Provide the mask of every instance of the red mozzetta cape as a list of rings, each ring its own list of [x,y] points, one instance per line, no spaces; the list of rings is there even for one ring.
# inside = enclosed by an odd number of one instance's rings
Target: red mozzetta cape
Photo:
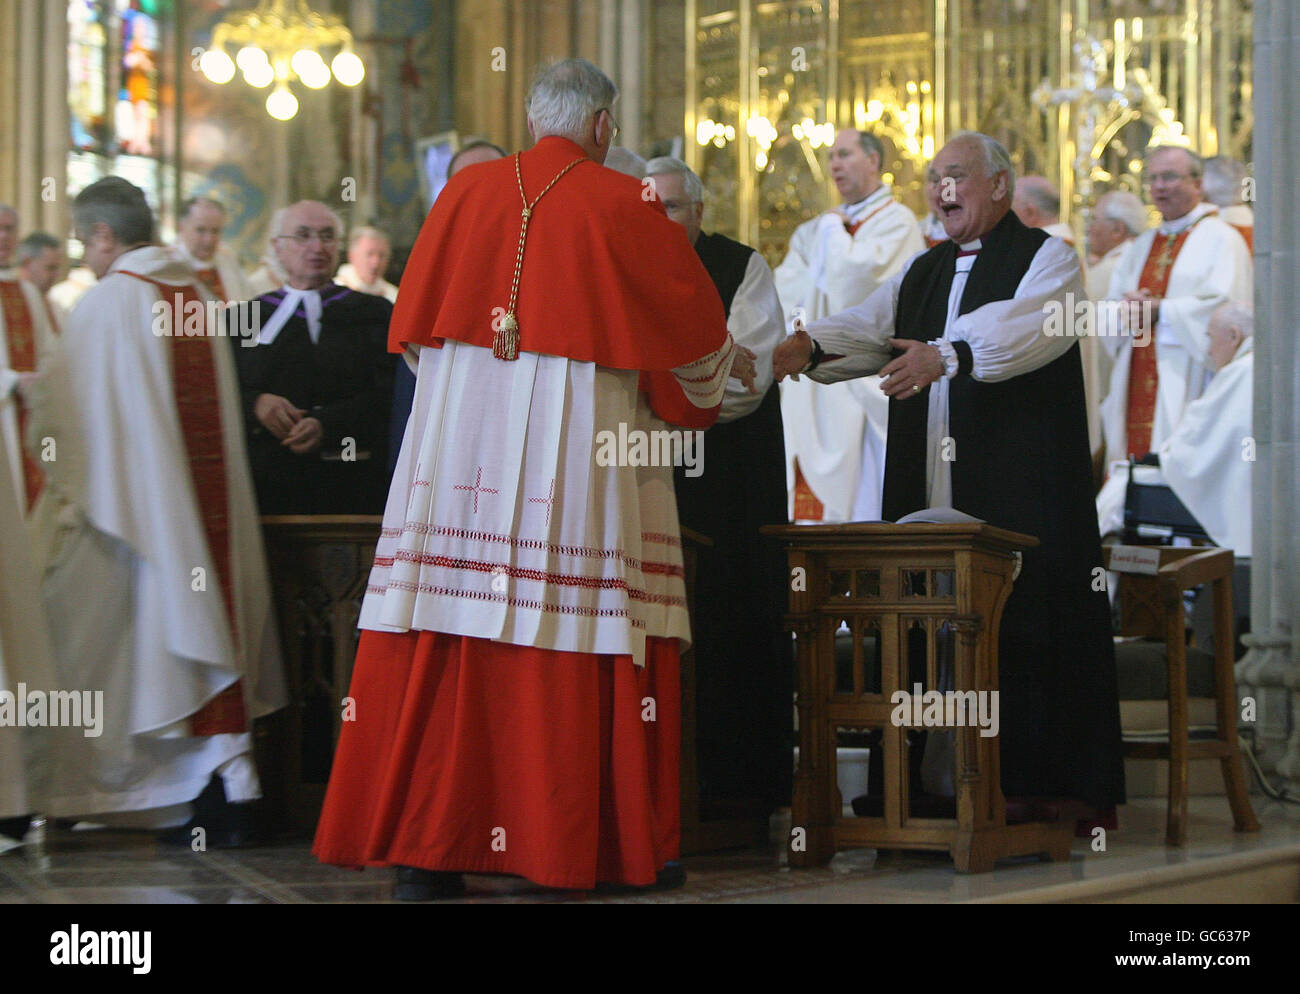
[[[643,200],[641,182],[588,160],[568,171],[537,204],[529,228],[516,309],[520,350],[560,356],[619,369],[665,371],[690,363],[720,348],[728,334],[720,297],[680,226],[668,220],[658,200]],[[399,353],[407,343],[436,347],[446,338],[491,349],[495,323],[509,303],[522,211],[513,156],[464,169],[449,181],[426,219],[406,267],[390,326],[389,349]],[[522,154],[520,166],[526,195],[532,201],[563,167],[585,153],[569,140],[552,135]]]

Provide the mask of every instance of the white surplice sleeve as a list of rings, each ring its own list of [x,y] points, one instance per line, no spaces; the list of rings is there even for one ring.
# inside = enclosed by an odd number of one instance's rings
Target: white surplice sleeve
[[[734,359],[737,354],[736,343],[729,333],[718,350],[690,363],[672,370],[686,397],[695,407],[708,408],[721,404]]]
[[[736,343],[750,349],[756,356],[755,392],[751,393],[737,380],[727,379],[718,423],[733,421],[753,412],[763,400],[773,381],[772,355],[775,349],[785,336],[783,313],[771,270],[758,251],[750,256],[744,277],[734,296],[727,324],[728,329]]]
[[[1039,249],[1011,299],[989,303],[957,318],[948,329],[947,338],[970,345],[972,362],[971,377],[986,382],[1001,382],[1040,368],[1061,356],[1078,341],[1072,334],[1049,335],[1045,328],[1054,303],[1060,306],[1065,326],[1073,327],[1073,302],[1086,300],[1078,254],[1060,238],[1049,238]]]
[[[888,340],[895,337],[895,319],[900,285],[913,262],[921,253],[917,253],[892,277],[876,289],[862,304],[810,324],[807,328],[808,333],[821,347],[825,358],[806,375],[817,383],[832,383],[877,373],[892,357],[893,349]]]

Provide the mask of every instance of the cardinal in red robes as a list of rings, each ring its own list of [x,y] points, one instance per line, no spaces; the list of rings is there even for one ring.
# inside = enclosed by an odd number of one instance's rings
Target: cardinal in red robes
[[[678,524],[672,502],[639,471],[670,448],[639,426],[711,422],[730,375],[752,382],[752,355],[731,341],[718,295],[684,234],[638,180],[600,167],[613,140],[616,87],[586,60],[567,60],[539,73],[526,104],[533,149],[464,170],[451,179],[426,220],[403,277],[388,344],[416,371],[417,383],[360,621],[361,640],[314,852],[325,863],[397,867],[399,899],[429,899],[462,893],[464,872],[519,875],[548,888],[591,889],[598,883],[652,886],[679,850],[679,652],[689,639]]]

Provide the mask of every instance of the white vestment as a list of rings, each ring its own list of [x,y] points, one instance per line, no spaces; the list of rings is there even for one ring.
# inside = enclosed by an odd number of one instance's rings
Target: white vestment
[[[790,513],[794,512],[795,459],[810,488],[823,505],[825,522],[879,519],[889,407],[875,376],[826,388],[788,378],[781,383]],[[891,188],[885,184],[863,202],[850,208],[851,216],[866,219],[851,236],[840,213],[831,211],[799,226],[791,238],[788,254],[773,275],[787,322],[801,309],[806,324],[860,304],[925,246],[917,221],[907,208],[893,200]]]
[[[362,629],[396,632],[427,630],[561,651],[629,655],[642,666],[646,636],[689,638],[680,541],[673,498],[671,445],[661,436],[639,434],[659,427],[638,389],[639,373],[523,351],[514,362],[495,359],[490,349],[448,340],[440,347],[419,349],[414,400],[396,466],[359,624]],[[736,351],[730,336],[719,351],[674,371],[691,402],[702,408],[719,404]]]
[[[214,771],[243,756],[247,774],[236,782],[223,773],[228,800],[250,800],[260,793],[247,759],[253,746],[249,732],[190,736],[189,717],[239,679],[250,721],[285,705],[286,698],[263,547],[244,446],[245,428],[230,343],[223,337],[205,337],[213,355],[223,442],[234,632],[230,625],[215,561],[210,555],[175,405],[172,377],[172,340],[155,334],[159,288],[123,273],[134,272],[171,286],[197,285],[191,271],[160,247],[143,247],[122,254],[76,308],[64,340],[73,399],[70,423],[85,439],[84,481],[76,506],[80,521],[44,580],[60,684],[104,691],[103,733],[95,739],[59,729],[50,814],[93,817],[101,813],[142,812],[139,824],[164,824],[185,820],[175,807],[196,798]]]
[[[1255,219],[1253,210],[1249,205],[1242,203],[1219,208],[1219,217],[1226,223],[1235,227],[1253,228]]]
[[[1245,338],[1231,362],[1213,376],[1203,395],[1188,405],[1181,421],[1157,450],[1160,467],[1138,467],[1136,477],[1141,482],[1166,482],[1218,546],[1233,549],[1237,557],[1250,558],[1252,513],[1251,474],[1254,454],[1246,449],[1253,430],[1253,338]],[[1109,477],[1097,498],[1099,523],[1103,535],[1122,531],[1128,474],[1127,462],[1113,463]]]
[[[52,663],[48,627],[39,594],[39,575],[29,554],[29,545],[20,498],[8,484],[0,486],[0,547],[3,551],[3,566],[0,570],[0,691],[17,695],[20,682],[30,691],[45,693],[57,690]],[[0,818],[16,817],[44,810],[48,785],[43,778],[47,771],[41,757],[48,742],[48,729],[19,727],[6,721],[0,724]],[[8,438],[0,432],[0,461],[9,464]]]
[[[1036,252],[1012,299],[992,302],[961,316],[957,312],[975,256],[957,257],[943,339],[965,341],[971,346],[972,379],[998,383],[1040,368],[1062,356],[1078,339],[1069,335],[1047,335],[1044,330],[1044,315],[1050,302],[1064,303],[1067,292],[1082,300],[1082,271],[1075,249],[1059,238],[1048,238]],[[874,373],[890,361],[899,288],[914,258],[861,305],[809,325],[808,331],[825,352],[844,356],[840,359],[824,361],[806,376],[823,384]],[[948,416],[949,378],[943,377],[930,385],[927,424],[927,494],[929,507],[952,507],[951,465],[941,441],[950,435]],[[961,246],[963,251],[982,247],[978,240]]]
[[[47,296],[57,309],[56,313],[59,317],[62,324],[66,324],[66,318],[78,304],[81,298],[97,282],[94,272],[87,266],[78,266],[71,270],[66,279],[55,284],[49,291]]]
[[[1127,460],[1127,417],[1129,377],[1133,340],[1114,313],[1125,292],[1135,291],[1156,235],[1178,234],[1192,227],[1170,271],[1167,292],[1160,304],[1154,334],[1158,383],[1150,450],[1157,450],[1181,419],[1188,404],[1202,394],[1207,379],[1208,327],[1211,315],[1223,303],[1230,300],[1250,307],[1253,290],[1253,263],[1240,234],[1216,216],[1214,206],[1201,203],[1182,217],[1137,236],[1126,248],[1114,270],[1107,295],[1109,314],[1100,314],[1100,340],[1115,358],[1109,388],[1101,412],[1108,463]]]
[[[1042,226],[1042,228],[1048,235],[1060,238],[1072,247],[1075,247],[1075,235],[1071,226],[1064,222],[1059,221],[1051,224]]]
[[[1090,448],[1095,456],[1104,446],[1104,433],[1101,420],[1101,406],[1107,396],[1114,363],[1112,352],[1094,336],[1087,336],[1080,339],[1081,352],[1088,409],[1088,424]],[[1097,302],[1107,299],[1111,275],[1132,238],[1127,238],[1085,269],[1085,285],[1088,299]]]
[[[750,257],[744,277],[733,298],[727,321],[727,328],[735,342],[755,353],[755,392],[748,391],[740,381],[732,379],[727,380],[718,423],[731,422],[754,412],[763,401],[774,380],[772,358],[776,347],[785,337],[784,319],[772,272],[760,253],[754,252]]]
[[[220,278],[227,302],[247,301],[253,299],[252,287],[239,264],[235,255],[225,245],[219,245],[213,259],[205,262],[194,257],[186,248],[182,241],[178,240],[169,248],[173,256],[196,272],[208,269],[215,269]]]
[[[399,287],[382,278],[372,283],[366,283],[360,277],[355,267],[350,263],[344,263],[339,269],[335,277],[335,281],[357,292],[385,297],[391,304],[396,302]]]

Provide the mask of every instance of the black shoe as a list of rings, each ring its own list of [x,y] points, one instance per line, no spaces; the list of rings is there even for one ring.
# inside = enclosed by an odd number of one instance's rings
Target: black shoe
[[[466,893],[466,888],[462,874],[452,872],[434,871],[408,866],[397,866],[396,871],[396,884],[394,890],[394,899],[401,901],[432,901],[460,897]]]
[[[193,802],[194,816],[185,824],[161,831],[156,836],[159,842],[165,845],[181,847],[192,847],[195,840],[194,829],[203,829],[204,849],[221,849],[250,848],[263,844],[266,840],[262,824],[260,801],[230,803],[226,798],[223,785],[219,775],[214,774],[205,788]]]
[[[656,883],[644,886],[608,882],[598,882],[595,887],[595,892],[604,896],[613,896],[655,892],[679,889],[685,885],[687,878],[686,871],[680,862],[670,861],[656,875]]]
[[[0,820],[0,835],[6,836],[20,843],[24,839],[29,829],[32,816],[30,814]]]

